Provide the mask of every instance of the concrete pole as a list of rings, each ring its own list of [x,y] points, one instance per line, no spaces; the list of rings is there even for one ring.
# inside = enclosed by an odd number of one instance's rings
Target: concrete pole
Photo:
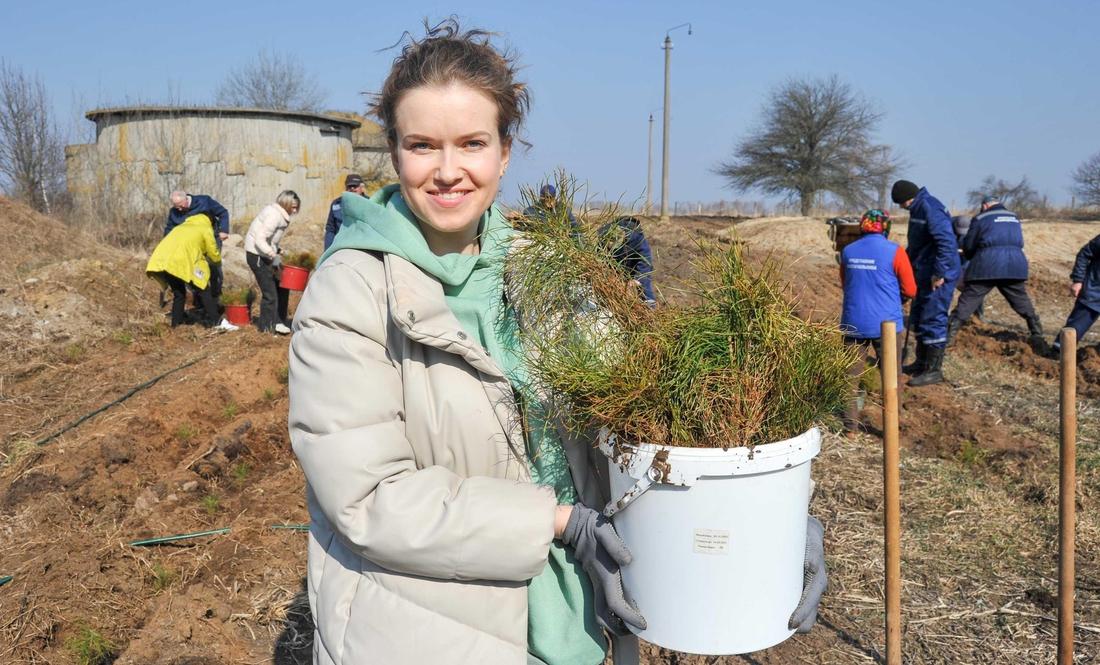
[[[669,221],[669,169],[670,119],[670,56],[673,45],[667,33],[663,48],[665,52],[664,101],[663,128],[662,177],[662,189],[660,221]]]
[[[649,116],[649,140],[648,157],[647,176],[646,199],[646,206],[645,211],[648,216],[652,207],[651,199],[652,185],[652,163],[653,141],[653,127],[654,117],[652,113]]]

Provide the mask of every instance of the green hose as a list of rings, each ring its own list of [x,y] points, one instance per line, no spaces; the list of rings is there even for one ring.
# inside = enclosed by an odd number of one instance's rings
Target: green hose
[[[175,541],[202,537],[230,532],[232,528],[223,528],[214,530],[196,533],[137,541],[132,542],[130,545],[134,547],[152,545]]]
[[[287,530],[308,531],[310,527],[307,525],[272,525],[271,528],[277,530]]]
[[[138,392],[153,385],[160,380],[171,374],[191,366],[208,357],[207,354],[163,374],[138,386],[116,400],[84,416],[75,422],[56,433],[37,443],[38,446],[42,446],[65,433],[75,428],[89,419],[126,400]]]
[[[7,583],[13,580],[13,576],[9,575],[0,579],[0,586],[2,586]]]

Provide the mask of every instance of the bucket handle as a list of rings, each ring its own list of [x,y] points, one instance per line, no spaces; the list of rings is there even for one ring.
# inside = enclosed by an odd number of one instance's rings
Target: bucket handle
[[[603,511],[603,515],[609,518],[624,509],[654,484],[662,481],[663,477],[663,472],[655,466],[651,465],[643,476],[628,490],[623,495],[617,499],[609,502]]]

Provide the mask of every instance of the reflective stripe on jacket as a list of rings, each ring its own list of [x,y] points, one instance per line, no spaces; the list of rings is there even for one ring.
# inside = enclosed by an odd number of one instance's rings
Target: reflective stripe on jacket
[[[968,232],[963,241],[964,255],[969,261],[966,271],[966,281],[996,280],[1001,279],[1028,280],[1028,261],[1023,251],[1024,241],[1020,218],[1000,204],[996,204],[973,218]]]

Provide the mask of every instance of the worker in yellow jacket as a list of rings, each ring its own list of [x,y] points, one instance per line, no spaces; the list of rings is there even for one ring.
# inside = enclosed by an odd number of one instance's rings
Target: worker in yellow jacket
[[[211,219],[206,214],[198,214],[189,217],[172,229],[154,249],[146,268],[147,275],[173,291],[171,326],[175,327],[183,323],[186,300],[187,285],[191,283],[197,290],[204,309],[203,325],[210,328],[218,323],[219,315],[210,284],[212,267],[221,265],[221,256],[214,238]]]

